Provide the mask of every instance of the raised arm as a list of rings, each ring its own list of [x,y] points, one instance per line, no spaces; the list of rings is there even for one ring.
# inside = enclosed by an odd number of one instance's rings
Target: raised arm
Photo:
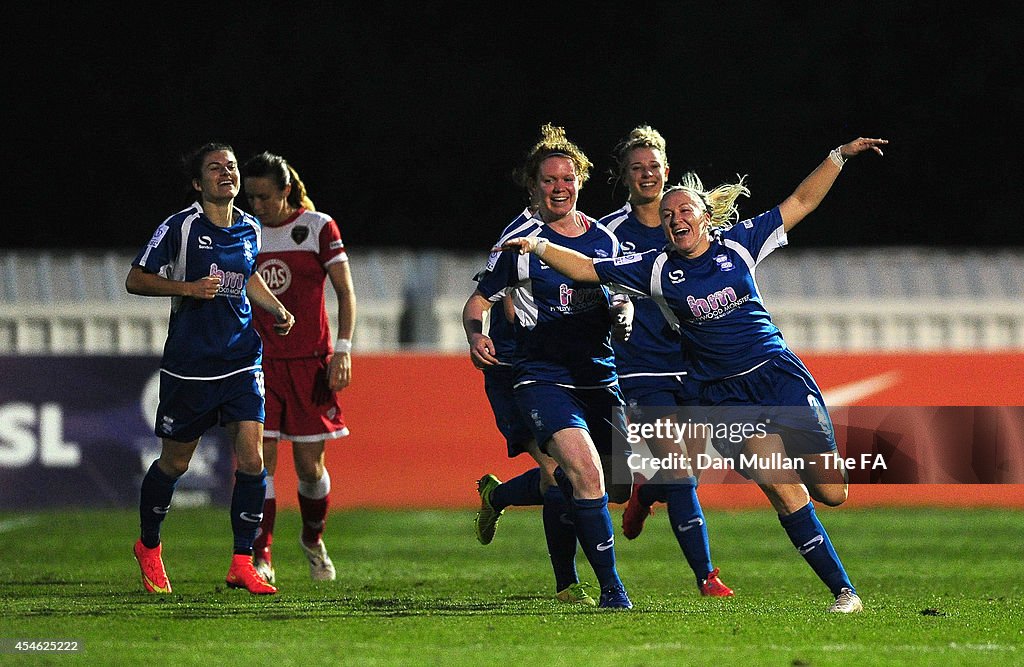
[[[290,313],[271,291],[259,273],[255,271],[250,277],[246,286],[246,294],[253,303],[274,315],[276,321],[274,325],[275,333],[282,336],[288,334],[295,322],[294,316]]]
[[[883,155],[881,147],[889,142],[884,139],[858,138],[835,149],[799,184],[795,191],[779,205],[785,231],[789,231],[813,211],[817,208],[831,188],[839,174],[846,160],[871,149],[879,155]]]
[[[533,253],[539,257],[549,266],[565,276],[575,281],[586,283],[600,284],[600,279],[594,267],[592,259],[574,250],[551,243],[546,238],[528,237],[520,237],[507,240],[499,249],[505,251],[515,251],[521,254]]]

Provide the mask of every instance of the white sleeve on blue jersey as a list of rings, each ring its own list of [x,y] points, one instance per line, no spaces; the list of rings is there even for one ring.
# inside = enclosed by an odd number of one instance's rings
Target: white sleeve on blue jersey
[[[787,244],[788,239],[778,207],[774,208],[751,219],[742,221],[721,233],[721,243],[741,256],[751,270],[773,251]]]
[[[594,259],[594,268],[600,279],[602,284],[611,285],[616,289],[632,295],[649,296],[651,287],[651,275],[655,258],[662,252],[657,250],[652,250],[642,253],[632,253],[616,257]]]

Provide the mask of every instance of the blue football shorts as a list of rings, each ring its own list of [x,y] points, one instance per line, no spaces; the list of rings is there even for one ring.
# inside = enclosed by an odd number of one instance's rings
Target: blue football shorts
[[[701,405],[712,406],[707,412],[707,418],[713,423],[741,419],[745,422],[761,424],[767,433],[776,433],[780,435],[788,455],[792,457],[836,451],[837,447],[832,423],[820,391],[810,373],[798,357],[792,351],[786,350],[754,370],[738,376],[703,384],[700,389]],[[737,457],[745,443],[714,439],[713,444],[724,457],[733,458]]]
[[[156,417],[155,434],[159,437],[181,442],[190,442],[198,438],[214,425],[245,421],[265,422],[263,371],[257,368],[233,374],[223,378],[212,380],[182,379],[161,371],[160,379],[159,404]]]
[[[494,415],[496,426],[505,439],[508,457],[512,458],[527,451],[525,446],[535,437],[530,426],[525,420],[517,404],[513,387],[513,370],[511,366],[500,365],[484,369],[484,389]]]
[[[598,453],[604,455],[612,455],[616,440],[625,441],[624,399],[618,384],[605,387],[581,389],[541,383],[530,383],[515,387],[515,395],[520,409],[542,451],[547,452],[547,445],[554,433],[567,428],[580,428],[588,431]],[[617,439],[614,435],[616,431],[620,432]]]

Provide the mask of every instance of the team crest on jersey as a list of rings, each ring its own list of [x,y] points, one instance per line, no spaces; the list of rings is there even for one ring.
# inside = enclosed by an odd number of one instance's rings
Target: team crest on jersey
[[[734,264],[730,261],[727,255],[723,254],[714,257],[714,261],[718,264],[721,271],[730,271],[734,268]]]
[[[306,226],[295,226],[291,231],[291,237],[296,244],[300,244],[308,238],[309,232],[309,228]]]

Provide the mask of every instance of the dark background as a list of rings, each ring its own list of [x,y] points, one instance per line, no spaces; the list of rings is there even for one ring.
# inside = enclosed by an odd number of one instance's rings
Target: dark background
[[[1022,10],[1014,6],[941,3],[851,3],[857,6],[824,9],[822,2],[710,3],[672,2],[418,5],[251,3],[154,7],[141,3],[9,10],[5,40],[8,214],[0,232],[2,248],[138,248],[164,217],[183,207],[186,187],[177,158],[211,138],[233,144],[241,161],[263,149],[283,154],[297,168],[318,208],[338,218],[348,246],[396,246],[485,251],[526,200],[509,176],[546,121],[563,126],[597,166],[578,207],[597,218],[622,205],[626,191],[608,184],[612,147],[635,126],[647,122],[665,135],[674,175],[695,168],[709,186],[748,173],[752,198],[740,201],[743,215],[753,215],[781,201],[832,147],[861,135],[891,139],[885,158],[866,155],[848,164],[823,206],[792,235],[800,247],[901,245],[982,246],[1024,245],[1021,121]]]

